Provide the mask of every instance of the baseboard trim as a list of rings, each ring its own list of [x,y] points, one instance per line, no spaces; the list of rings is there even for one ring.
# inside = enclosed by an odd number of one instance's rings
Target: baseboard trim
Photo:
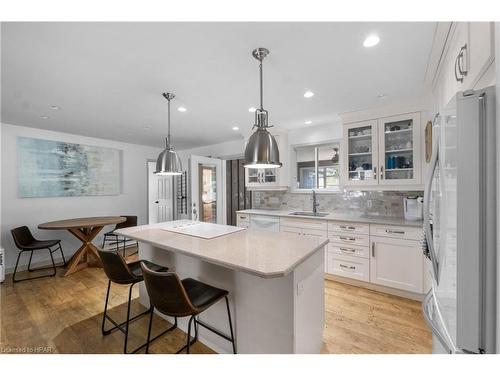
[[[399,297],[415,300],[421,302],[426,294],[421,294],[400,290],[393,288],[377,285],[361,281],[334,275],[329,274],[325,274],[325,279],[343,283],[375,291],[398,296]]]

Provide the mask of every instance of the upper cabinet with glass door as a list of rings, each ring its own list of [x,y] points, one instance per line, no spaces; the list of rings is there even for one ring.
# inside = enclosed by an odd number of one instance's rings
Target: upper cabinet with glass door
[[[420,172],[420,116],[417,112],[412,114],[402,115],[380,119],[379,122],[379,150],[380,177],[379,184],[386,185],[396,185],[420,183],[421,170]]]
[[[346,187],[360,185],[370,187],[391,186],[395,188],[403,188],[421,184],[421,169],[422,165],[420,143],[421,124],[419,112],[400,115],[355,123],[345,124],[343,135],[344,144],[342,168],[343,168],[344,183]]]
[[[377,184],[378,143],[377,134],[378,125],[376,120],[345,125],[343,134],[345,146],[344,168],[347,171],[346,176],[347,181],[345,185],[370,185]]]

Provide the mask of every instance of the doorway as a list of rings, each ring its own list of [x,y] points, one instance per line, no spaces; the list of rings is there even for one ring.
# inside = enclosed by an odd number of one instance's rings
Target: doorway
[[[148,224],[151,224],[173,220],[173,176],[159,176],[153,173],[156,169],[156,161],[147,161],[148,185]]]
[[[222,167],[222,159],[206,157],[191,154],[190,161],[191,197],[191,219],[205,222],[223,224],[223,198]]]

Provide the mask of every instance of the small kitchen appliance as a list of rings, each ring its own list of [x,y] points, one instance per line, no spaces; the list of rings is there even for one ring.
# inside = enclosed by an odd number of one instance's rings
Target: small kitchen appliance
[[[406,220],[423,220],[423,197],[417,196],[409,196],[404,198],[404,215]]]

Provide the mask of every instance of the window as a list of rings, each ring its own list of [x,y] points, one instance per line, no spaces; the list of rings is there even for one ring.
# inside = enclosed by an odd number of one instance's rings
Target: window
[[[329,144],[304,146],[295,147],[296,165],[296,185],[298,189],[336,189],[339,185],[339,155],[340,147],[339,143],[333,143]]]

